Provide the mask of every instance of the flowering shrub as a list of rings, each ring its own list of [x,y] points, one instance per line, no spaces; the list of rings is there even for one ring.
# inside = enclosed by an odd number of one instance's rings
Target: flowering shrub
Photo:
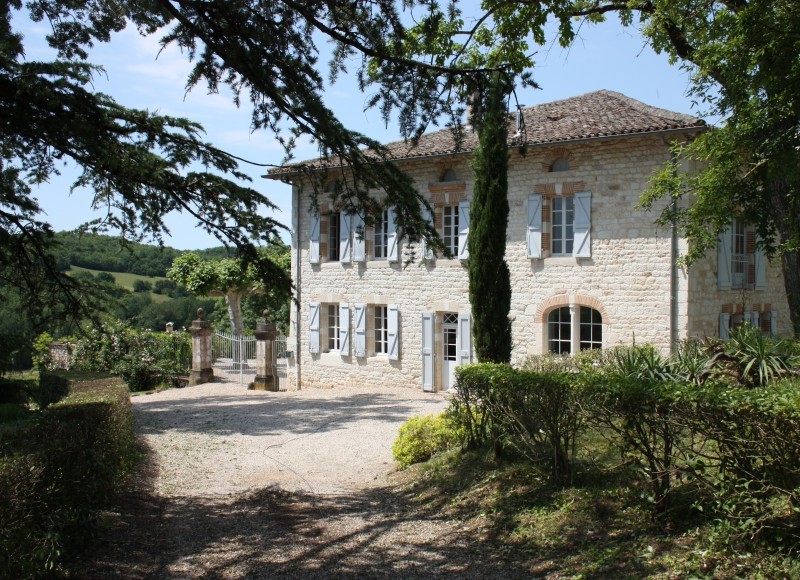
[[[89,336],[79,341],[75,353],[75,367],[85,370],[111,372],[123,378],[132,391],[144,390],[161,382],[171,386],[175,385],[179,376],[187,372],[191,364],[191,339],[187,334],[178,332],[168,333],[156,333],[148,331],[135,331],[121,323],[112,323],[91,331]]]

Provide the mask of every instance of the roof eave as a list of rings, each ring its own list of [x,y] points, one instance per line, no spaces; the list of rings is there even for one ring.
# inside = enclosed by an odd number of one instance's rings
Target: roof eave
[[[511,144],[509,148],[525,147],[530,148],[539,148],[557,145],[604,141],[647,136],[664,136],[683,133],[700,133],[710,130],[710,126],[704,124],[670,129],[664,129],[607,135],[529,143]],[[426,154],[393,158],[391,162],[403,162],[421,159],[436,159],[446,157],[464,156],[472,153],[473,149],[466,149],[458,151],[443,153]],[[291,182],[287,178],[293,177],[307,173],[299,170],[265,175],[261,178]],[[315,173],[345,167],[345,164],[340,164],[321,167],[309,167],[308,171]]]

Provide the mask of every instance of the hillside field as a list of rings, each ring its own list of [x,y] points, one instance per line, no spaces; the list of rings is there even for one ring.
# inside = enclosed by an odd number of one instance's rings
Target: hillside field
[[[143,280],[151,284],[158,280],[164,280],[168,279],[164,277],[146,276],[129,273],[111,272],[107,272],[113,276],[117,285],[126,289],[132,292],[135,280]],[[103,270],[96,270],[74,266],[71,266],[67,273],[77,272],[79,271],[88,272],[95,276]],[[163,302],[169,300],[169,296],[162,294],[151,293],[150,294],[153,302]]]

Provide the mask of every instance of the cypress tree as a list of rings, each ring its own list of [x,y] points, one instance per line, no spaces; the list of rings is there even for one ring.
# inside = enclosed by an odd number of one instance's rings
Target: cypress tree
[[[468,242],[469,258],[468,266],[469,282],[469,294],[472,311],[473,343],[478,360],[482,362],[508,363],[511,355],[511,324],[508,316],[511,297],[510,274],[504,258],[509,208],[507,194],[508,190],[507,173],[508,168],[507,121],[506,111],[507,81],[499,74],[494,74],[490,81],[479,129],[479,144],[474,154],[473,163],[475,178],[473,197],[470,208],[470,229]]]

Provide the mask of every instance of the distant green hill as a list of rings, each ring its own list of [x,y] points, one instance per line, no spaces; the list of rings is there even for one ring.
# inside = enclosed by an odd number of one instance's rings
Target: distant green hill
[[[167,246],[162,247],[137,243],[128,243],[123,247],[119,237],[96,234],[87,234],[79,235],[73,232],[58,232],[55,236],[58,244],[53,250],[60,268],[65,272],[70,266],[99,271],[136,274],[141,276],[164,277],[175,257],[184,252]],[[192,251],[208,258],[220,258],[228,256],[228,249],[221,247]],[[126,285],[118,281],[121,286]]]
[[[134,283],[138,280],[146,282],[152,286],[157,281],[166,281],[168,278],[161,276],[147,276],[125,272],[114,272],[109,272],[114,278],[117,285],[131,292],[135,291]],[[106,270],[96,270],[77,266],[72,266],[66,273],[71,274],[77,272],[88,272],[95,276],[101,272],[106,272]],[[171,299],[165,294],[159,294],[150,292],[153,302],[161,302]]]

